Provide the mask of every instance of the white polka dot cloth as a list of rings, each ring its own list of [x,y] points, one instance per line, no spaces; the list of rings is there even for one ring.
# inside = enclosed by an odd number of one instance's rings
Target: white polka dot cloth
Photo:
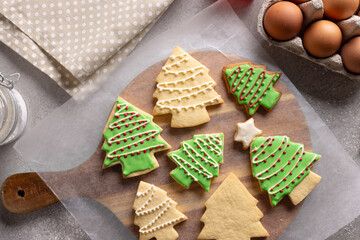
[[[117,63],[123,60],[150,29],[157,20],[174,0],[0,0],[0,40],[53,79],[71,95],[88,92],[100,85],[102,75],[107,72]]]

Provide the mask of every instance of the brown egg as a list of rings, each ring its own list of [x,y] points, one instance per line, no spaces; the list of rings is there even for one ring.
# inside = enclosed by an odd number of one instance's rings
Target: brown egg
[[[342,40],[342,34],[340,28],[334,23],[330,21],[326,20],[320,20],[313,23],[306,29],[304,33],[303,40],[304,47],[308,52],[311,55],[315,57],[322,58],[328,57],[332,55],[340,48]]]
[[[300,9],[296,4],[289,2],[284,1],[280,2],[274,4],[269,8],[265,14],[264,19],[264,27],[267,33],[274,39],[283,41],[285,40],[289,40],[295,37],[300,32],[303,22],[303,17],[302,13]]]
[[[359,5],[359,0],[323,0],[324,6],[324,10],[325,16],[333,20],[341,20],[346,19],[352,16],[356,11]]]
[[[311,0],[290,0],[293,2],[298,3],[302,3],[310,1]]]
[[[353,38],[346,43],[342,48],[341,53],[342,60],[347,70],[356,74],[360,74],[360,36],[356,36],[358,37]]]

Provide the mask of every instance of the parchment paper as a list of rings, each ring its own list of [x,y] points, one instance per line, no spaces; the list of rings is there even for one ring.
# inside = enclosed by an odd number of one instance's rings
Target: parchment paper
[[[78,165],[90,157],[100,140],[102,131],[110,109],[113,103],[124,87],[138,74],[157,61],[168,57],[176,44],[188,51],[206,49],[212,49],[245,57],[259,64],[267,65],[272,71],[280,71],[262,48],[258,41],[236,15],[227,2],[223,0],[215,3],[175,29],[161,35],[149,42],[140,44],[128,58],[126,62],[122,63],[110,76],[107,83],[98,91],[83,101],[76,101],[72,99],[56,110],[22,138],[15,147],[29,162],[35,171],[55,171],[68,169]],[[313,192],[307,197],[299,214],[280,239],[324,239],[331,235],[360,214],[360,169],[341,146],[335,137],[285,75],[280,79],[291,89],[303,109],[310,128],[313,146],[313,151],[322,155],[322,159],[314,166],[315,172],[322,176],[322,180]],[[105,210],[93,201],[80,199],[62,202],[89,235],[92,239],[131,239],[123,230],[123,226],[110,211]]]

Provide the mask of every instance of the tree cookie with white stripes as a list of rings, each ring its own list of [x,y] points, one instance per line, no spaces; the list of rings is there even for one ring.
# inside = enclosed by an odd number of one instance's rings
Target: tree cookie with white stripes
[[[180,184],[186,188],[190,186],[193,181],[197,182],[208,192],[210,188],[211,180],[213,177],[217,177],[219,173],[219,167],[223,160],[223,150],[224,142],[222,133],[215,134],[211,134],[195,135],[192,140],[183,141],[179,150],[168,153],[169,158],[177,165],[177,168],[171,171],[170,175]]]
[[[139,184],[138,189],[134,203],[133,208],[135,211],[135,217],[134,224],[139,226],[139,240],[146,240],[154,238],[158,240],[176,240],[179,236],[173,226],[183,221],[187,220],[187,217],[182,213],[176,209],[177,203],[167,196],[167,192],[151,184],[141,181]]]
[[[216,83],[209,75],[209,69],[195,59],[188,53],[184,51],[180,48],[176,47],[162,69],[156,80],[157,84],[157,88],[153,95],[157,100],[156,104],[153,111],[153,116],[157,115],[172,114],[171,127],[177,128],[192,127],[211,121],[206,108],[207,106],[216,105],[224,102],[221,97],[214,89]]]
[[[105,159],[103,165],[103,169],[110,167],[117,164],[121,164],[123,168],[123,177],[133,177],[147,173],[159,167],[159,165],[154,155],[155,152],[167,150],[171,147],[160,135],[162,129],[152,121],[153,117],[132,105],[123,99],[119,97],[116,102],[109,117],[103,133],[105,140],[102,148],[106,153]]]

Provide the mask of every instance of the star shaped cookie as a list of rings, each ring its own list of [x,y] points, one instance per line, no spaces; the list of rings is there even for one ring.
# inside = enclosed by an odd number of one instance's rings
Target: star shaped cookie
[[[255,127],[253,118],[250,118],[250,119],[243,123],[241,123],[241,122],[237,124],[237,128],[236,133],[234,137],[234,141],[241,142],[242,142],[243,146],[244,151],[245,150],[249,148],[250,144],[254,138],[262,134],[262,130],[259,129]]]

